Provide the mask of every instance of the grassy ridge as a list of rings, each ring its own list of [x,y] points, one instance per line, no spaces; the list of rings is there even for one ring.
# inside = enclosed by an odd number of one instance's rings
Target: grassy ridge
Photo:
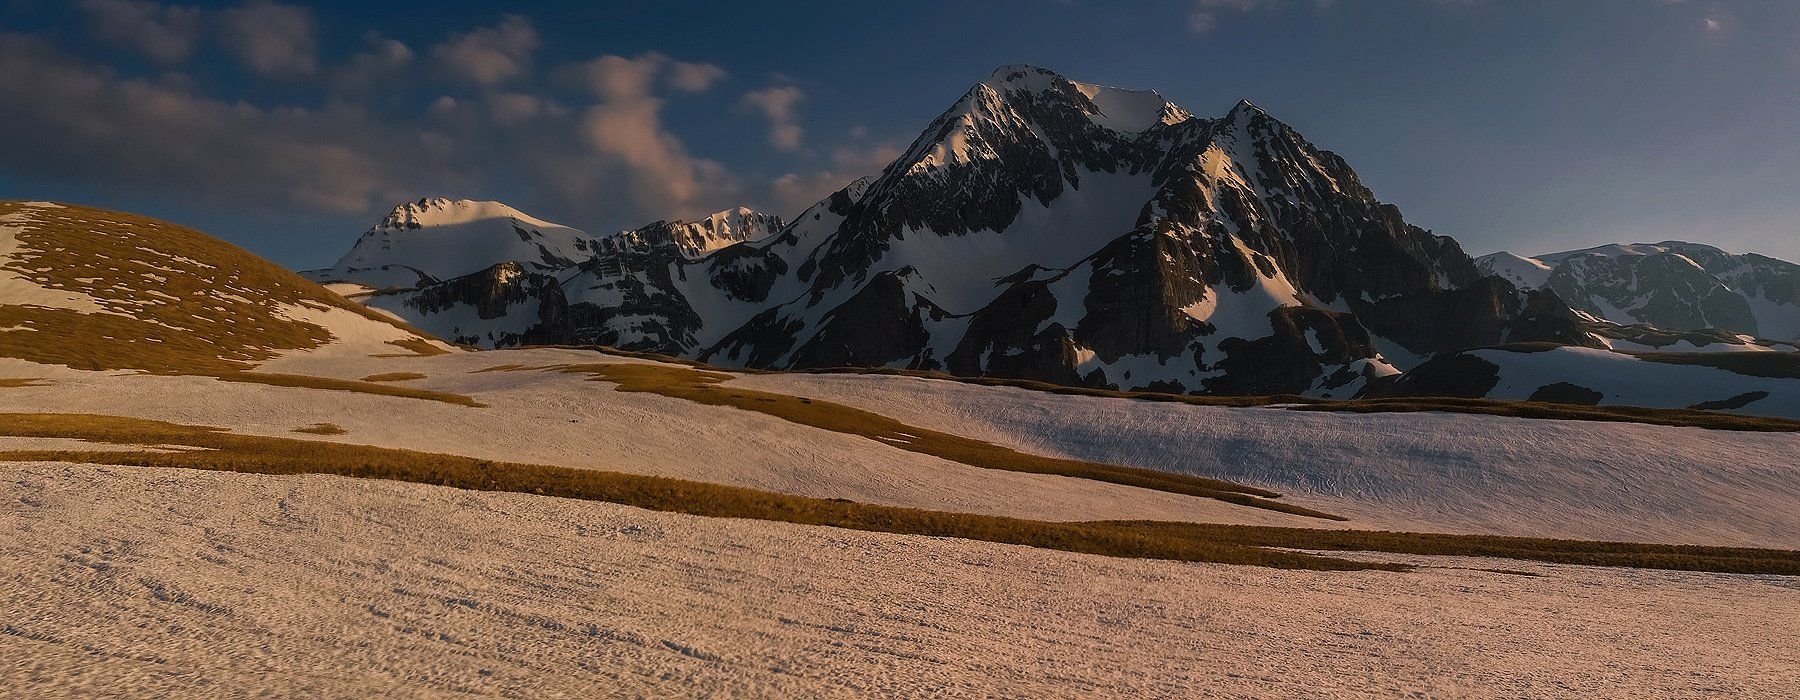
[[[219,373],[216,378],[226,381],[264,384],[274,386],[344,391],[436,401],[477,408],[487,407],[469,396],[373,382],[279,373],[227,371]]]
[[[1377,551],[1409,554],[1495,557],[1555,563],[1757,574],[1800,575],[1800,552],[1743,548],[1656,545],[1489,536],[1331,530],[1140,521],[1053,522],[903,508],[794,496],[701,482],[592,470],[499,462],[376,447],[232,434],[223,430],[140,419],[76,414],[0,414],[0,435],[69,438],[117,444],[184,445],[207,449],[184,452],[24,451],[0,452],[0,460],[73,462],[200,469],[281,475],[323,474],[413,482],[477,490],[528,493],[618,503],[648,509],[705,516],[747,518],[891,533],[959,538],[1111,556],[1254,565],[1309,570],[1407,570],[1405,565],[1358,562],[1285,550]]]
[[[563,372],[585,374],[617,385],[620,391],[653,393],[710,405],[727,406],[763,413],[806,426],[868,438],[897,448],[983,468],[1071,477],[1207,498],[1303,516],[1342,521],[1342,517],[1272,499],[1280,495],[1267,490],[1216,479],[1078,460],[1031,455],[963,436],[915,427],[879,414],[832,402],[720,385],[732,376],[683,366],[614,363],[572,365],[556,368]]]
[[[1583,541],[1536,538],[1354,530],[1327,530],[1211,524],[1130,521],[1117,523],[1131,529],[1147,528],[1172,533],[1246,545],[1328,551],[1373,551],[1406,554],[1476,556],[1595,566],[1615,566],[1734,573],[1775,573],[1800,576],[1800,551],[1771,550],[1751,548]]]

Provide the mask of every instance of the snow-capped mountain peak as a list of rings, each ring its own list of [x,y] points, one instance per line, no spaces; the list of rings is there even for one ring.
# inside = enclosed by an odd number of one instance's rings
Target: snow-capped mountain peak
[[[1043,68],[1016,64],[998,67],[983,84],[997,91],[1017,91],[1038,94],[1071,89],[1083,98],[1086,104],[1081,105],[1088,119],[1097,125],[1122,133],[1134,134],[1143,132],[1158,124],[1174,124],[1193,117],[1188,111],[1169,102],[1154,90],[1129,89],[1074,81]]]
[[[1481,257],[1476,263],[1485,272],[1503,276],[1521,287],[1551,289],[1574,308],[1596,318],[1623,325],[1646,324],[1668,330],[1717,330],[1786,341],[1800,338],[1800,265],[1755,254],[1734,254],[1709,245],[1670,240],[1657,243],[1616,243],[1529,257],[1502,252]]]
[[[436,197],[399,204],[360,237],[354,246],[331,268],[304,272],[305,276],[317,282],[351,282],[372,288],[409,287],[474,273],[502,262],[517,262],[537,271],[573,266],[599,253],[598,240],[580,230],[533,217],[500,202]]]

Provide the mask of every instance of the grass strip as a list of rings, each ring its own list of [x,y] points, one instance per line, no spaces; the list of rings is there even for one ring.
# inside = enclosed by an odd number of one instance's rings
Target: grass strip
[[[1200,497],[1308,517],[1341,521],[1345,518],[1301,506],[1272,500],[1280,495],[1267,490],[1216,479],[1079,460],[1033,455],[958,435],[915,427],[879,414],[828,401],[722,385],[731,375],[672,365],[611,363],[567,365],[555,371],[590,375],[593,379],[615,383],[619,391],[651,393],[700,403],[760,412],[802,425],[867,438],[900,449],[983,468],[1027,473],[1056,475]]]
[[[1800,551],[1749,548],[1589,541],[1540,538],[1355,530],[1338,530],[1145,521],[1117,521],[1120,526],[1135,531],[1148,528],[1169,533],[1243,545],[1324,551],[1369,551],[1421,555],[1477,556],[1564,564],[1750,574],[1800,575]]]
[[[1284,550],[1367,551],[1440,556],[1475,556],[1563,564],[1750,574],[1800,575],[1800,551],[1447,534],[1315,529],[1145,521],[1053,522],[903,508],[779,494],[738,487],[616,472],[500,462],[379,447],[233,434],[220,429],[133,418],[77,414],[0,414],[0,435],[67,438],[117,444],[182,445],[206,449],[187,452],[0,451],[0,461],[48,461],[201,469],[278,475],[319,474],[382,479],[486,491],[516,492],[617,503],[646,509],[713,517],[736,517],[890,533],[958,538],[1110,556],[1332,571],[1411,569],[1403,564],[1361,562]]]
[[[303,375],[257,372],[222,372],[214,376],[222,381],[257,383],[274,386],[357,392],[371,394],[429,400],[471,407],[482,408],[487,406],[469,396],[380,383]]]
[[[367,382],[388,382],[407,381],[427,378],[426,374],[415,372],[390,372],[375,374],[363,377],[360,381]]]

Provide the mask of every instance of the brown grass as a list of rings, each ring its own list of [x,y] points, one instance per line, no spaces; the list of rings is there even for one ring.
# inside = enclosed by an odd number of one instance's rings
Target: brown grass
[[[414,372],[390,372],[371,375],[362,378],[361,381],[368,382],[386,382],[407,381],[427,378],[426,374]]]
[[[275,474],[328,474],[438,485],[476,490],[526,493],[618,503],[648,509],[713,517],[735,517],[903,534],[959,538],[1111,556],[1254,565],[1315,570],[1407,570],[1405,565],[1367,563],[1285,550],[1372,551],[1422,555],[1477,556],[1568,564],[1800,576],[1800,552],[1744,548],[1661,545],[1466,535],[1326,530],[1145,521],[1054,522],[911,509],[787,495],[714,484],[593,470],[497,462],[376,447],[234,434],[218,429],[131,418],[69,414],[0,414],[0,435],[70,438],[117,444],[184,445],[207,449],[177,453],[52,451],[0,452],[0,460],[77,462]]]
[[[555,368],[563,372],[587,374],[596,379],[617,384],[620,391],[653,393],[710,405],[725,406],[759,412],[811,427],[864,437],[900,449],[983,468],[1077,478],[1221,500],[1230,503],[1317,518],[1343,520],[1337,516],[1304,507],[1271,500],[1280,494],[1222,480],[1086,461],[1032,455],[958,435],[911,426],[879,414],[836,403],[776,393],[719,385],[731,376],[679,366],[647,364],[583,364]]]
[[[284,304],[320,309],[337,308],[419,335],[415,342],[429,347],[423,333],[344,298],[246,251],[196,231],[150,218],[78,206],[30,207],[18,202],[0,202],[0,216],[14,216],[19,246],[10,260],[0,261],[0,267],[46,288],[92,298],[106,313],[85,313],[69,309],[0,305],[0,327],[22,327],[0,333],[0,355],[88,370],[137,369],[166,374],[208,374],[245,369],[286,351],[316,348],[332,339],[326,329],[278,314]]]
[[[450,351],[420,337],[396,340],[391,340],[386,343],[410,351],[409,353],[400,353],[376,355],[380,357],[424,357],[448,354]],[[419,336],[424,336],[424,332],[418,332]]]
[[[487,407],[469,396],[372,382],[301,375],[257,372],[223,372],[216,377],[224,381],[256,383],[274,386],[344,391],[427,400],[478,408]]]
[[[345,434],[349,431],[333,423],[317,423],[312,426],[297,428],[291,432],[321,435],[340,435]]]
[[[1208,524],[1137,521],[1120,523],[1128,526],[1156,529],[1170,533],[1247,545],[1322,551],[1372,551],[1418,555],[1475,556],[1578,565],[1646,568],[1752,574],[1757,573],[1800,575],[1800,551],[1748,548],[1585,541],[1538,538],[1353,530],[1332,530]]]

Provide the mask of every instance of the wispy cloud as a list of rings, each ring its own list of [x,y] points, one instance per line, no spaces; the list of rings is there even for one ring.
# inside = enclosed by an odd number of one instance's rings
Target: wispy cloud
[[[798,106],[805,96],[801,88],[791,85],[779,85],[745,93],[740,99],[739,106],[762,114],[769,123],[767,138],[771,145],[782,150],[795,150],[801,146],[802,129],[798,122]]]
[[[79,0],[77,6],[87,17],[94,32],[99,38],[133,48],[152,60],[162,64],[174,64],[186,60],[194,51],[204,29],[202,13],[197,7],[165,5],[147,0]]]
[[[220,41],[222,46],[239,57],[250,70],[267,75],[301,75],[314,73],[317,68],[315,28],[310,10],[303,7],[279,4],[265,0],[257,0],[221,12],[219,16]]]

